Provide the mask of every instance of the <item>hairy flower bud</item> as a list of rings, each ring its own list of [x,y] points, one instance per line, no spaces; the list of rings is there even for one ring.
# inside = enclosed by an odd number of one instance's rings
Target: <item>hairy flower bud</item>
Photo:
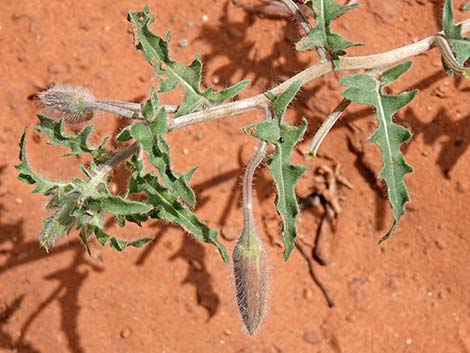
[[[250,335],[254,334],[264,317],[266,309],[267,297],[267,258],[263,244],[253,229],[249,231],[244,231],[233,251],[234,273],[236,288],[236,294],[237,302],[241,316],[243,322]]]
[[[38,97],[41,101],[42,105],[53,112],[58,113],[68,122],[82,122],[92,119],[94,115],[94,104],[96,99],[90,91],[82,87],[74,87],[66,85],[54,85],[54,86],[42,92],[38,93]]]

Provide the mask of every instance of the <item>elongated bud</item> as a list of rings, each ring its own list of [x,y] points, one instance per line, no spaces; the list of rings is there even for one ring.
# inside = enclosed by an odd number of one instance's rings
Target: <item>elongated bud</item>
[[[243,323],[250,335],[254,334],[262,321],[265,314],[267,303],[267,282],[268,278],[267,269],[267,258],[264,247],[262,242],[254,230],[246,231],[245,229],[233,250],[234,273],[236,288],[236,294],[237,302]]]
[[[67,122],[82,122],[92,119],[94,115],[94,107],[96,99],[90,91],[82,87],[74,87],[66,85],[56,85],[46,90],[38,93],[38,97],[41,101],[42,105],[54,112],[60,114]]]

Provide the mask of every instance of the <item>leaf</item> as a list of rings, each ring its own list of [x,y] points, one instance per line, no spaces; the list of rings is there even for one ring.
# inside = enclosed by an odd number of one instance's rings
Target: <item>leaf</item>
[[[37,115],[41,123],[34,127],[38,131],[46,135],[50,139],[48,143],[54,145],[62,145],[67,147],[72,151],[67,155],[74,155],[83,153],[87,153],[91,154],[95,161],[99,164],[103,163],[111,156],[111,151],[107,150],[104,146],[107,141],[107,138],[103,141],[101,145],[96,148],[88,143],[88,139],[93,129],[91,125],[86,127],[79,133],[75,135],[67,135],[64,129],[64,120],[56,121],[44,115]]]
[[[136,47],[143,52],[145,59],[154,67],[160,82],[159,92],[167,92],[173,89],[179,85],[183,88],[185,95],[182,103],[176,113],[175,117],[181,116],[193,112],[203,106],[210,106],[214,104],[220,103],[235,96],[248,85],[249,81],[245,80],[218,92],[214,92],[211,87],[202,92],[200,85],[202,78],[202,63],[198,55],[189,67],[187,67],[171,59],[169,51],[170,34],[168,32],[165,40],[151,31],[150,26],[155,20],[154,16],[151,16],[148,6],[145,6],[142,12],[129,12],[128,19],[133,25]]]
[[[21,138],[20,143],[20,151],[19,158],[21,163],[15,166],[19,173],[18,179],[26,183],[31,184],[36,184],[36,188],[33,190],[33,194],[39,192],[45,194],[49,194],[55,189],[59,186],[64,186],[65,184],[61,183],[57,183],[51,182],[33,172],[29,165],[26,154],[26,129]]]
[[[93,230],[99,243],[104,246],[109,242],[110,247],[114,249],[119,251],[123,251],[126,247],[130,246],[140,248],[147,244],[154,239],[150,237],[143,237],[135,240],[129,241],[121,240],[114,237],[108,234],[98,227],[93,227]]]
[[[331,23],[334,19],[350,10],[359,6],[359,4],[355,4],[347,6],[341,6],[332,0],[308,0],[305,5],[311,8],[315,15],[315,27],[304,37],[300,41],[296,43],[296,50],[302,52],[314,48],[324,48],[330,55],[333,60],[337,60],[342,55],[346,54],[345,49],[350,48],[348,47],[363,45],[353,43],[347,40],[343,37],[331,31]]]
[[[99,199],[102,203],[103,208],[109,212],[113,213],[115,215],[130,215],[142,213],[146,213],[153,209],[152,207],[144,203],[135,201],[125,200],[119,197],[106,195]]]
[[[158,170],[166,186],[175,192],[176,195],[181,198],[193,208],[196,202],[195,196],[189,184],[190,179],[196,168],[191,169],[185,174],[179,174],[171,169],[171,157],[169,147],[163,135],[168,131],[166,112],[164,108],[160,105],[157,92],[152,88],[149,100],[143,106],[142,113],[145,119],[145,123],[139,123],[135,124],[131,127],[130,134],[133,138],[140,142],[148,154],[150,161]]]
[[[46,251],[54,244],[57,239],[71,230],[76,222],[77,218],[72,214],[77,207],[77,202],[81,194],[73,192],[61,197],[58,207],[54,214],[45,220],[39,237],[40,245],[46,249]]]
[[[299,212],[299,208],[294,187],[306,168],[302,166],[291,165],[291,158],[294,147],[303,137],[308,123],[303,119],[301,125],[297,127],[283,123],[284,115],[288,105],[295,96],[300,87],[300,81],[296,81],[274,101],[273,109],[274,113],[274,120],[251,125],[257,129],[254,136],[260,139],[273,144],[276,150],[268,164],[272,174],[277,190],[276,203],[277,210],[281,217],[283,222],[282,233],[283,242],[285,246],[284,255],[285,260],[287,260],[294,247],[297,235],[296,222],[296,218]]]
[[[442,19],[443,30],[448,41],[456,57],[456,60],[463,66],[470,56],[470,37],[464,37],[462,34],[462,24],[455,25],[454,21],[454,17],[453,6],[452,0],[446,0],[444,4]]]
[[[411,132],[404,127],[393,122],[393,115],[399,110],[411,102],[417,94],[417,90],[402,93],[398,95],[384,94],[383,90],[407,71],[411,67],[411,62],[405,62],[383,73],[379,81],[369,74],[358,74],[344,77],[339,81],[347,88],[342,94],[346,98],[359,103],[374,106],[379,124],[378,129],[369,137],[369,141],[378,145],[382,152],[383,166],[379,176],[385,180],[388,192],[388,196],[392,209],[394,220],[392,227],[381,239],[379,243],[390,237],[397,227],[401,218],[405,213],[405,205],[409,200],[409,196],[404,179],[405,175],[412,172],[412,167],[407,164],[400,150],[400,146],[411,138]]]
[[[147,202],[153,206],[153,210],[148,214],[153,218],[164,220],[177,224],[200,241],[214,244],[217,248],[223,259],[227,263],[231,263],[226,249],[222,243],[217,239],[217,231],[211,229],[194,214],[190,209],[180,202],[174,193],[169,189],[161,185],[157,177],[151,173],[145,174],[142,173],[142,163],[134,157],[127,165],[132,171],[129,185],[133,185],[133,192],[144,192],[147,196]]]

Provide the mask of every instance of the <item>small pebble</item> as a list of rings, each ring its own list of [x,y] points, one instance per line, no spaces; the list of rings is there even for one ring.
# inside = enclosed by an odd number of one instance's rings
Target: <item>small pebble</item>
[[[198,272],[202,270],[203,270],[203,264],[197,259],[192,259],[190,263],[193,270]]]
[[[320,339],[317,334],[316,334],[312,331],[305,331],[303,335],[303,340],[307,343],[312,344],[316,344],[320,343]]]
[[[182,39],[178,42],[178,46],[182,48],[187,47],[188,45],[188,39],[184,38]]]
[[[413,339],[409,338],[407,340],[406,338],[405,344],[410,345],[412,344],[412,340]]]
[[[120,337],[124,339],[128,337],[129,337],[130,333],[130,331],[127,327],[126,329],[121,330],[120,335]]]
[[[313,294],[311,290],[307,288],[304,288],[303,293],[303,297],[306,299],[311,300],[313,298]]]
[[[226,336],[230,336],[232,333],[230,329],[226,329],[225,328],[224,333]]]
[[[194,23],[191,21],[189,21],[186,23],[188,27],[193,27]]]
[[[21,205],[22,203],[23,205],[23,200],[20,198],[16,198],[16,200],[15,200],[17,204]]]
[[[189,154],[189,150],[186,148],[185,147],[182,151],[182,152],[184,155],[188,155]]]
[[[212,78],[212,82],[215,84],[218,84],[220,80],[218,76],[214,75]]]
[[[207,22],[209,18],[208,17],[208,16],[204,14],[201,18],[203,22]]]

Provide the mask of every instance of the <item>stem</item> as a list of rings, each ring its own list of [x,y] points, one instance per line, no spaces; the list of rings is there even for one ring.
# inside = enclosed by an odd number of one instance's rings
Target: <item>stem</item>
[[[306,18],[302,13],[299,8],[297,4],[291,0],[281,0],[288,9],[291,12],[298,22],[307,35],[312,29],[311,25],[310,24]]]
[[[297,4],[291,0],[281,0],[288,9],[293,15],[296,19],[307,35],[311,32],[313,28],[312,28],[310,24],[306,18],[302,13],[299,8]],[[317,48],[317,51],[319,55],[321,63],[327,60],[327,53],[325,49],[323,48]]]
[[[254,174],[256,169],[263,159],[266,151],[267,144],[265,141],[261,141],[258,145],[257,149],[247,166],[243,178],[242,186],[243,190],[243,209],[244,219],[243,230],[243,234],[247,233],[251,233],[254,229],[253,202],[253,180]],[[268,107],[264,107],[265,120],[270,121],[272,118],[271,112]]]
[[[138,142],[134,142],[134,143],[130,145],[122,150],[114,153],[106,162],[103,167],[103,169],[106,168],[110,170],[111,168],[119,163],[124,160],[128,158],[137,152],[139,148],[139,144]]]
[[[441,35],[437,35],[435,38],[435,43],[439,49],[443,59],[445,63],[452,71],[452,72],[456,73],[460,75],[464,75],[468,72],[468,68],[463,66],[457,61],[449,44],[446,38]]]
[[[345,57],[341,58],[338,66],[335,66],[330,62],[319,63],[302,71],[270,90],[271,93],[278,95],[285,91],[294,81],[301,80],[302,86],[315,79],[333,71],[344,71],[366,69],[371,69],[391,65],[409,58],[426,52],[436,45],[436,36],[431,36],[417,42],[382,53],[367,56]],[[232,116],[260,108],[269,103],[269,99],[263,94],[259,94],[249,98],[216,106],[199,112],[196,112],[182,116],[169,122],[169,130],[175,130],[195,124]],[[470,32],[470,20],[466,20],[460,23],[462,26],[462,33]]]
[[[351,101],[347,99],[343,99],[333,111],[329,114],[315,134],[310,145],[306,154],[311,158],[315,158],[317,154],[319,148],[324,139],[337,121],[341,116],[344,111],[349,105]]]

